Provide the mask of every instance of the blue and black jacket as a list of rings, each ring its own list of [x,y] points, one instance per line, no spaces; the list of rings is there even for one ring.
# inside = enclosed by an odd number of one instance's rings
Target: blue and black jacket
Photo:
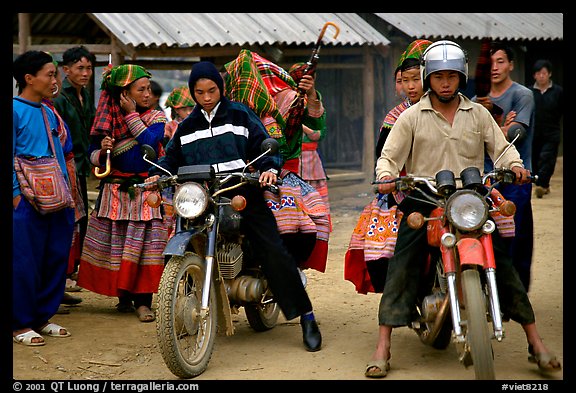
[[[227,97],[222,97],[220,104],[213,119],[210,123],[201,112],[201,106],[197,104],[189,116],[181,122],[173,137],[166,147],[166,155],[159,160],[158,164],[172,173],[177,173],[177,169],[182,166],[206,164],[212,165],[217,173],[222,172],[229,172],[241,170],[247,162],[251,161],[261,154],[261,144],[268,136],[265,127],[255,113],[248,107],[242,103],[230,101]],[[280,154],[264,156],[252,165],[262,172],[273,168],[279,171],[283,163]],[[162,175],[161,170],[151,167],[149,175]]]

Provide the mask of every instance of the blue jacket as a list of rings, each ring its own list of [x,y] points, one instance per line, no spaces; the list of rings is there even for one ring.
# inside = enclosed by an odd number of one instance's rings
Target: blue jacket
[[[200,105],[196,105],[190,115],[180,123],[173,137],[166,147],[166,155],[159,160],[158,164],[174,175],[179,167],[190,165],[209,164],[213,166],[216,172],[229,172],[241,170],[248,161],[252,161],[261,154],[261,144],[268,136],[265,127],[255,113],[244,104],[231,101],[223,96],[214,116],[210,122],[205,118]],[[263,157],[254,163],[254,167],[262,172],[266,171],[272,168],[279,170],[283,164],[280,154]],[[163,174],[159,169],[152,167],[149,171],[150,176]]]

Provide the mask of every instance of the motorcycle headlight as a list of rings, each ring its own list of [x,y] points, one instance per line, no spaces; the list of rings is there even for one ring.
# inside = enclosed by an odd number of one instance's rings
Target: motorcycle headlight
[[[192,182],[186,183],[177,188],[173,198],[173,205],[178,215],[189,219],[198,217],[204,212],[208,204],[208,197],[207,193],[203,187],[197,183]]]
[[[447,202],[446,211],[448,219],[461,231],[472,231],[480,228],[488,218],[488,205],[481,195],[471,190],[461,190],[452,195]]]

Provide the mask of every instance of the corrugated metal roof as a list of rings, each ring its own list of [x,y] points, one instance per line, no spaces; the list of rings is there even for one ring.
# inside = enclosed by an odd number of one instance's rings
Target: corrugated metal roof
[[[192,47],[196,46],[286,44],[299,44],[306,45],[315,44],[323,27],[326,22],[334,22],[340,29],[338,37],[334,40],[335,28],[328,26],[323,39],[323,45],[387,45],[391,42],[356,14],[352,13],[147,13],[94,13],[93,16],[116,36],[124,45],[145,46]]]
[[[485,37],[490,37],[495,40],[563,40],[563,13],[427,13],[423,14],[413,13],[376,13],[376,15],[413,38],[435,39],[449,37],[467,39],[479,39]]]

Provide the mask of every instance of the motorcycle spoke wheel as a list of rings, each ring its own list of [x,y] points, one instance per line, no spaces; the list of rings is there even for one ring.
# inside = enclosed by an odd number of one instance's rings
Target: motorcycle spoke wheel
[[[201,310],[202,291],[204,283],[205,269],[203,260],[195,254],[187,253],[184,257],[172,257],[166,265],[159,285],[158,302],[157,335],[160,351],[165,362],[172,373],[181,378],[192,378],[204,372],[208,365],[212,354],[216,332],[217,322],[215,308],[216,303],[214,290],[211,290],[208,311]]]
[[[469,269],[462,272],[461,276],[465,302],[466,324],[466,344],[470,352],[475,374],[476,380],[495,380],[494,359],[491,341],[491,337],[488,324],[485,298],[482,288],[478,270],[473,269]]]

